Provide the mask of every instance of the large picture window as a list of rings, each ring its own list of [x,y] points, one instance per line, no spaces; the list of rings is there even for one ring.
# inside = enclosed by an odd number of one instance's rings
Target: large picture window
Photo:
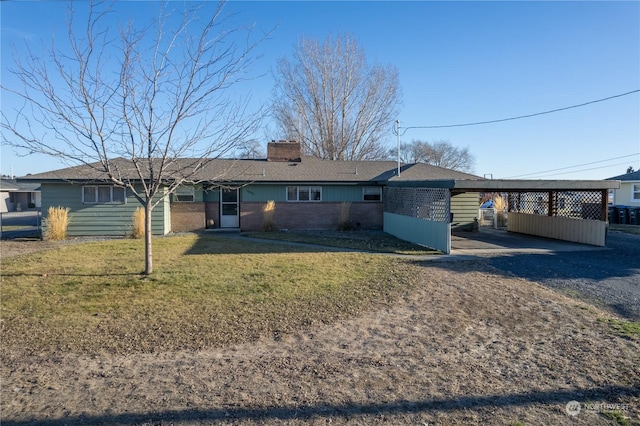
[[[307,201],[312,202],[321,201],[322,197],[322,188],[319,186],[288,186],[287,189],[287,201]]]
[[[381,201],[382,197],[382,187],[364,187],[363,190],[363,201]]]
[[[120,187],[110,186],[84,186],[82,191],[83,203],[88,204],[125,204],[125,189]]]

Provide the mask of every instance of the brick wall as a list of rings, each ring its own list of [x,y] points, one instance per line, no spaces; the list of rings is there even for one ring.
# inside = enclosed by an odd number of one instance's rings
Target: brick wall
[[[267,148],[267,161],[284,162],[301,162],[301,145],[299,142],[291,141],[290,142],[284,141],[278,142],[269,142]]]
[[[205,205],[205,222],[208,228],[219,228],[220,224],[220,207],[219,203],[215,202],[207,202]]]
[[[275,211],[274,222],[279,229],[334,229],[338,228],[341,202],[334,202],[307,203],[277,202]],[[383,223],[383,203],[359,203],[355,202],[351,204],[350,217],[358,229],[382,229]],[[261,230],[263,223],[262,208],[265,203],[241,203],[240,210],[241,214],[240,221],[240,226],[243,231]]]
[[[171,232],[184,232],[201,230],[205,228],[205,203],[194,203],[171,203]]]

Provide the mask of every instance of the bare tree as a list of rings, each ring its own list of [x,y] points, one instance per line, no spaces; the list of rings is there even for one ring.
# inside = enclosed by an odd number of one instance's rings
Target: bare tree
[[[32,153],[42,153],[60,158],[70,164],[83,165],[115,186],[126,188],[145,207],[145,274],[151,274],[153,270],[151,215],[154,208],[181,185],[199,183],[198,173],[210,160],[236,149],[259,125],[262,112],[247,113],[247,99],[230,99],[228,90],[247,78],[246,72],[253,51],[260,41],[253,42],[250,29],[230,25],[223,13],[224,2],[217,3],[211,12],[204,7],[196,9],[166,10],[167,3],[161,5],[152,25],[142,28],[131,23],[116,29],[108,18],[116,12],[103,3],[90,4],[86,17],[80,18],[69,4],[68,45],[53,45],[42,54],[33,53],[28,46],[17,54],[14,72],[22,87],[2,87],[2,91],[20,99],[23,105],[10,112],[2,111],[2,142]]]
[[[297,43],[292,59],[282,58],[278,62],[274,91],[273,112],[275,119],[286,138],[300,141],[306,154],[332,160],[353,160],[376,159],[385,157],[384,136],[397,112],[401,97],[397,69],[390,65],[384,66],[377,64],[368,66],[364,51],[352,37],[346,35],[335,38],[330,37],[321,43],[316,40],[303,38]]]
[[[410,143],[400,145],[400,161],[407,163],[424,163],[458,171],[469,172],[473,172],[474,168],[475,160],[474,156],[469,151],[468,147],[462,148],[455,147],[448,141],[442,140],[430,142],[414,140]],[[389,156],[394,159],[397,158],[397,148],[389,150]]]
[[[266,157],[266,154],[263,148],[264,144],[260,141],[256,139],[248,139],[239,146],[237,150],[237,158],[244,159],[258,159]]]

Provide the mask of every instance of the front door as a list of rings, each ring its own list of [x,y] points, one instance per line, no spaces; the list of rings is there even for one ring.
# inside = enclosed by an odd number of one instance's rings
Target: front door
[[[220,206],[221,210],[220,213],[220,228],[239,228],[239,189],[221,188],[220,199],[221,201]]]

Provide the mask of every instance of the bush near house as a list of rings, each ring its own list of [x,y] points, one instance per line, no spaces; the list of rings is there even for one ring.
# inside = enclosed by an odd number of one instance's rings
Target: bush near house
[[[57,207],[49,207],[46,217],[43,222],[43,239],[55,241],[65,240],[67,235],[67,230],[69,223],[69,219],[68,214],[71,209],[59,206]]]
[[[143,207],[137,207],[133,215],[133,228],[130,236],[135,239],[139,239],[144,237],[145,229],[145,211]]]
[[[268,232],[276,231],[277,228],[274,222],[275,207],[276,207],[274,200],[270,200],[264,205],[262,209],[263,215],[263,231]]]

